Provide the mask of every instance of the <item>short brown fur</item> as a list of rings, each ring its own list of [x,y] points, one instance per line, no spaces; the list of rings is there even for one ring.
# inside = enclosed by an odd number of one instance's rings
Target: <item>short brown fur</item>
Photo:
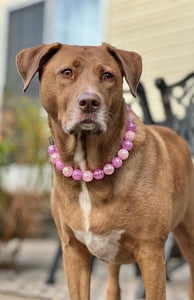
[[[101,181],[94,180],[87,185],[91,202],[91,210],[89,218],[91,232],[98,235],[116,230],[125,230],[120,240],[120,246],[114,264],[109,264],[109,277],[108,300],[120,300],[120,290],[118,281],[119,265],[137,261],[141,270],[145,288],[147,300],[164,300],[166,296],[165,287],[165,262],[164,245],[169,232],[173,232],[190,266],[191,271],[190,294],[190,300],[194,300],[194,170],[190,153],[186,144],[178,135],[169,129],[155,126],[145,126],[136,115],[135,121],[136,127],[136,137],[133,148],[127,160],[123,162],[123,166],[115,171],[113,175],[104,177]],[[84,152],[87,169],[92,170],[101,167],[111,160],[117,153],[123,139],[127,118],[126,106],[122,94],[122,80],[124,75],[134,96],[141,73],[141,57],[136,53],[117,49],[107,44],[97,47],[69,46],[56,43],[27,49],[20,52],[17,57],[17,67],[24,81],[25,91],[36,71],[40,73],[40,94],[41,102],[48,114],[50,130],[62,161],[75,168],[79,167],[74,158],[79,134]],[[84,232],[84,216],[78,200],[82,188],[80,182],[76,182],[71,178],[65,178],[62,173],[53,168],[53,186],[51,200],[51,208],[59,233],[62,245],[65,270],[71,300],[90,300],[90,254],[86,246],[77,240],[71,228]],[[89,113],[96,127],[90,133],[80,129],[81,123],[86,114],[80,111],[78,100],[80,95],[87,93],[89,88],[101,98],[100,108],[103,112],[103,121],[94,113]],[[73,70],[73,76],[69,78],[64,78],[62,71],[67,68]],[[103,75],[107,71],[115,76],[110,80],[103,80]]]

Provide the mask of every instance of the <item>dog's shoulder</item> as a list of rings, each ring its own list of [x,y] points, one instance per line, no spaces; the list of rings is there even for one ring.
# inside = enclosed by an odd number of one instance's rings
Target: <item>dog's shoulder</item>
[[[177,144],[181,145],[184,147],[188,148],[187,144],[186,143],[180,135],[178,134],[173,130],[167,127],[155,125],[148,125],[146,126],[147,132],[153,136],[155,136],[155,138],[159,138],[163,140],[166,144],[173,144],[174,146]]]
[[[182,159],[191,161],[191,156],[189,148],[187,144],[181,136],[179,135],[173,130],[169,128],[161,126],[153,125],[149,126],[146,126],[148,136],[151,136],[151,140],[155,143],[153,144],[158,145],[158,147],[156,146],[156,148],[164,149],[168,154],[171,158],[171,160]]]

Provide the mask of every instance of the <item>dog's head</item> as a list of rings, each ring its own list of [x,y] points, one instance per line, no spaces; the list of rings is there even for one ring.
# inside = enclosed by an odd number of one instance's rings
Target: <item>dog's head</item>
[[[117,49],[108,44],[103,44],[97,47],[85,46],[75,46],[63,45],[59,43],[55,43],[50,45],[45,45],[24,49],[17,56],[17,64],[18,70],[22,77],[24,82],[24,91],[26,91],[34,75],[39,71],[40,85],[40,96],[41,102],[46,111],[55,121],[60,122],[64,131],[69,134],[76,134],[80,131],[91,133],[101,133],[106,131],[107,127],[111,125],[111,120],[114,116],[123,102],[122,89],[123,77],[124,75],[133,95],[136,96],[136,90],[142,70],[141,58],[137,53]]]

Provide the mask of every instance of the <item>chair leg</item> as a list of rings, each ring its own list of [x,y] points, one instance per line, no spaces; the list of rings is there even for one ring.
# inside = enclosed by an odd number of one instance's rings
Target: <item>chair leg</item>
[[[47,284],[53,284],[55,282],[54,278],[56,270],[57,270],[59,261],[62,256],[62,251],[61,244],[59,241],[59,244],[54,260],[52,264],[49,276],[47,280],[46,281]]]
[[[139,299],[145,298],[145,291],[143,282],[142,277],[140,277],[140,281],[136,294],[136,298]]]
[[[93,271],[93,267],[94,261],[96,258],[96,257],[92,255],[91,258],[91,273]]]

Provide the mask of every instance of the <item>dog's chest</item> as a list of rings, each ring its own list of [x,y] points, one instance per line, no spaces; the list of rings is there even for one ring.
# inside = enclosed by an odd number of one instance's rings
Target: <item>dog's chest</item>
[[[119,247],[120,243],[119,242],[123,233],[124,233],[124,230],[114,231],[108,232],[100,235],[94,234],[90,231],[80,232],[82,231],[77,231],[73,230],[75,237],[82,243],[86,245],[86,246],[90,252],[92,254],[98,258],[106,262],[113,263],[114,263],[117,255],[119,251]]]
[[[71,227],[77,240],[78,240],[86,246],[90,252],[92,254],[98,258],[106,262],[112,263],[116,262],[115,260],[119,251],[120,245],[120,240],[125,230],[114,230],[106,232],[102,234],[98,234],[94,233],[90,230],[92,222],[91,216],[94,218],[96,217],[93,214],[91,215],[92,205],[89,193],[87,188],[86,183],[82,182],[82,190],[80,194],[79,193],[79,198],[78,203],[82,212],[83,220],[80,215],[80,221],[83,225],[83,231],[77,230]],[[98,220],[99,228],[101,230],[100,224],[101,220]],[[96,224],[96,219],[95,222]]]
[[[82,189],[80,193],[78,202],[81,209],[83,213],[84,221],[84,231],[79,231],[71,227],[73,231],[76,238],[82,243],[86,245],[91,254],[102,260],[107,262],[114,263],[119,250],[120,242],[121,237],[125,230],[115,230],[107,232],[103,234],[97,234],[90,231],[90,217],[90,213],[92,208],[90,196],[85,182],[82,182],[81,185]],[[86,164],[84,158],[84,154],[79,138],[78,140],[77,147],[74,158],[79,165],[80,169],[84,170]]]

